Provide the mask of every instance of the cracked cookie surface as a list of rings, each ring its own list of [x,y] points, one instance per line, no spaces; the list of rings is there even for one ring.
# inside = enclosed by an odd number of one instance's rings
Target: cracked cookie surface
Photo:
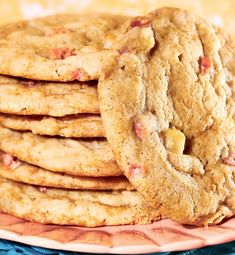
[[[98,89],[100,101],[101,115],[107,138],[116,159],[126,177],[151,205],[160,209],[163,215],[181,223],[201,225],[215,224],[226,218],[235,214],[235,180],[234,147],[235,141],[234,108],[235,46],[233,41],[219,30],[193,14],[173,8],[163,8],[155,11],[144,17],[139,17],[127,22],[124,33],[116,43],[117,54],[108,60],[108,64],[104,66]]]
[[[98,78],[102,64],[110,53],[109,49],[118,32],[120,26],[128,19],[124,16],[101,14],[93,14],[87,15],[60,14],[52,16],[26,21],[22,21],[5,25],[0,27],[0,32],[1,36],[0,43],[0,73],[3,74],[22,77],[37,80],[60,81],[68,81],[77,80],[81,81],[94,80]]]

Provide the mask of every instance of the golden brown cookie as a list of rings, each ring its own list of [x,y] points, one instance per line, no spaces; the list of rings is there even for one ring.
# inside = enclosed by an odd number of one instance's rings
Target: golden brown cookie
[[[123,175],[113,156],[113,154],[106,140],[104,139],[83,139],[55,138],[36,135],[29,132],[23,132],[15,131],[1,127],[0,128],[0,149],[5,152],[21,160],[51,171],[63,173],[75,176],[100,177],[115,176],[119,176]]]
[[[235,47],[233,41],[204,20],[187,12],[172,8],[163,8],[155,11],[144,17],[138,17],[127,22],[126,31],[116,45],[117,49],[116,56],[109,59],[105,65],[98,89],[100,100],[101,115],[107,138],[115,157],[123,172],[136,189],[144,196],[145,200],[156,208],[161,207],[164,216],[182,223],[204,225],[220,223],[224,218],[235,215],[235,147],[235,128],[233,114],[234,101],[232,85],[234,81],[235,73],[234,63],[235,57]]]
[[[108,192],[102,191],[70,191],[66,190],[31,186],[10,181],[0,178],[0,191],[1,195],[0,204],[0,210],[4,212],[27,220],[45,224],[72,225],[77,225],[87,227],[95,227],[109,225],[140,224],[147,224],[160,219],[160,215],[158,211],[153,209],[146,205],[138,193],[134,191],[112,191]]]
[[[133,190],[133,188],[124,176],[117,177],[96,177],[98,178],[90,177],[76,177],[50,171],[35,166],[19,160],[13,157],[9,154],[4,153],[0,153],[0,176],[7,179],[28,184],[40,186],[49,187],[68,189],[94,190]]]
[[[86,137],[90,138],[95,137],[103,137],[105,136],[100,116],[99,115],[83,114],[71,115],[59,118],[47,116],[26,116],[3,114],[0,113],[0,124],[5,127],[15,130],[24,131],[30,131],[35,134],[44,135],[54,136],[71,137]]]
[[[82,82],[65,83],[43,82],[19,79],[6,76],[0,76],[0,112],[5,113],[21,115],[48,115],[57,117],[80,113],[99,113],[99,106],[96,86],[92,83],[80,83]]]
[[[81,81],[94,80],[98,78],[102,64],[110,54],[109,49],[112,45],[112,42],[119,30],[119,28],[128,18],[119,15],[97,14],[59,14],[57,15],[4,25],[0,27],[0,73],[3,74],[22,77],[36,80],[59,81],[70,81],[77,80]]]

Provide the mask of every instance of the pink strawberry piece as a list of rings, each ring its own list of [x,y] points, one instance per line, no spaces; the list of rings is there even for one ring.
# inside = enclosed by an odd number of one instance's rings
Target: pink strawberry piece
[[[74,49],[70,49],[66,47],[62,48],[54,48],[49,50],[47,57],[52,60],[57,60],[64,59],[68,57],[76,55],[75,51]]]
[[[118,50],[119,54],[120,54],[123,55],[121,54],[131,53],[131,51],[127,48],[123,48]]]
[[[228,165],[231,166],[235,166],[235,154],[233,151],[229,156],[224,158],[223,161],[223,163]]]
[[[3,153],[2,156],[2,161],[4,166],[7,167],[12,168],[10,169],[15,169],[20,166],[21,162],[20,161],[9,154],[5,153]]]
[[[6,153],[2,154],[2,161],[4,166],[10,166],[13,160],[13,157],[9,154]]]
[[[134,178],[138,178],[143,176],[143,171],[142,167],[135,164],[132,164],[129,170],[130,176]]]
[[[46,193],[47,192],[47,188],[45,187],[39,187],[39,191],[43,193]]]
[[[83,75],[83,73],[81,69],[78,69],[72,72],[72,80],[81,80]]]
[[[56,34],[67,34],[73,31],[73,30],[68,28],[62,27],[57,27],[59,28],[55,28],[50,31],[48,31],[44,34],[47,36],[52,36]]]
[[[134,124],[134,131],[137,137],[141,140],[143,139],[144,133],[144,129],[145,131],[143,124],[139,121],[135,121]]]
[[[29,80],[27,81],[22,81],[22,85],[23,84],[30,87],[34,87],[38,84],[37,83],[36,81]]]
[[[148,18],[142,17],[139,16],[132,20],[130,25],[132,28],[137,27],[147,27],[151,26],[151,22]]]
[[[76,70],[72,72],[72,78],[73,82],[74,80],[83,81],[87,80],[89,77],[89,76],[84,70],[79,68],[79,69]]]
[[[211,66],[211,62],[210,58],[205,56],[201,56],[199,59],[199,65],[200,73],[204,75],[206,74]]]
[[[18,159],[14,159],[11,164],[10,167],[11,169],[15,169],[19,167],[21,164],[21,163]]]

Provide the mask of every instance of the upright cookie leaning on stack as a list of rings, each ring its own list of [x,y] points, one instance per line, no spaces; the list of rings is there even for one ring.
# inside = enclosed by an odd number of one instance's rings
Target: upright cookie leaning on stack
[[[172,8],[164,8],[155,11],[144,17],[138,17],[127,22],[126,29],[116,46],[117,50],[116,56],[112,56],[104,67],[98,88],[101,114],[107,138],[116,159],[122,170],[131,183],[154,208],[158,208],[163,216],[177,221],[181,223],[201,225],[215,224],[235,214],[235,140],[234,105],[235,43],[218,29],[209,24],[204,20],[187,12]]]
[[[91,15],[59,15],[6,25],[0,28],[1,37],[0,44],[0,124],[0,159],[0,191],[2,195],[0,201],[0,210],[25,219],[44,223],[65,224],[74,224],[93,227],[104,225],[130,224],[137,223],[148,223],[161,218],[157,210],[152,211],[123,175],[114,159],[105,137],[99,113],[99,106],[96,86],[103,61],[113,52],[109,50],[116,36],[120,26],[126,21],[127,17],[99,14]]]

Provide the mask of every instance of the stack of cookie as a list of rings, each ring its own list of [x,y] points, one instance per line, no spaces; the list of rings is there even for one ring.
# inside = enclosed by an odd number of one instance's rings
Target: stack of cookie
[[[0,170],[1,182],[0,188],[1,192],[0,207],[5,212],[31,220],[36,220],[43,223],[74,224],[89,226],[110,225],[133,223],[146,223],[158,218],[158,213],[148,213],[140,197],[122,173],[115,160],[106,140],[100,117],[97,90],[97,81],[102,63],[107,56],[111,54],[109,50],[120,26],[127,18],[120,16],[115,16],[98,14],[96,15],[59,15],[7,25],[1,28],[0,53],[0,145],[1,155]],[[12,192],[11,200],[7,191]]]
[[[61,15],[8,25],[0,29],[1,38],[0,43],[0,123],[0,147],[1,153],[0,178],[0,210],[36,222],[88,226],[147,223],[163,218],[169,218],[181,223],[200,225],[216,224],[235,214],[235,126],[234,117],[235,45],[231,38],[204,20],[190,13],[172,8],[162,8],[142,17],[137,17],[129,20],[125,17],[104,15]]]

